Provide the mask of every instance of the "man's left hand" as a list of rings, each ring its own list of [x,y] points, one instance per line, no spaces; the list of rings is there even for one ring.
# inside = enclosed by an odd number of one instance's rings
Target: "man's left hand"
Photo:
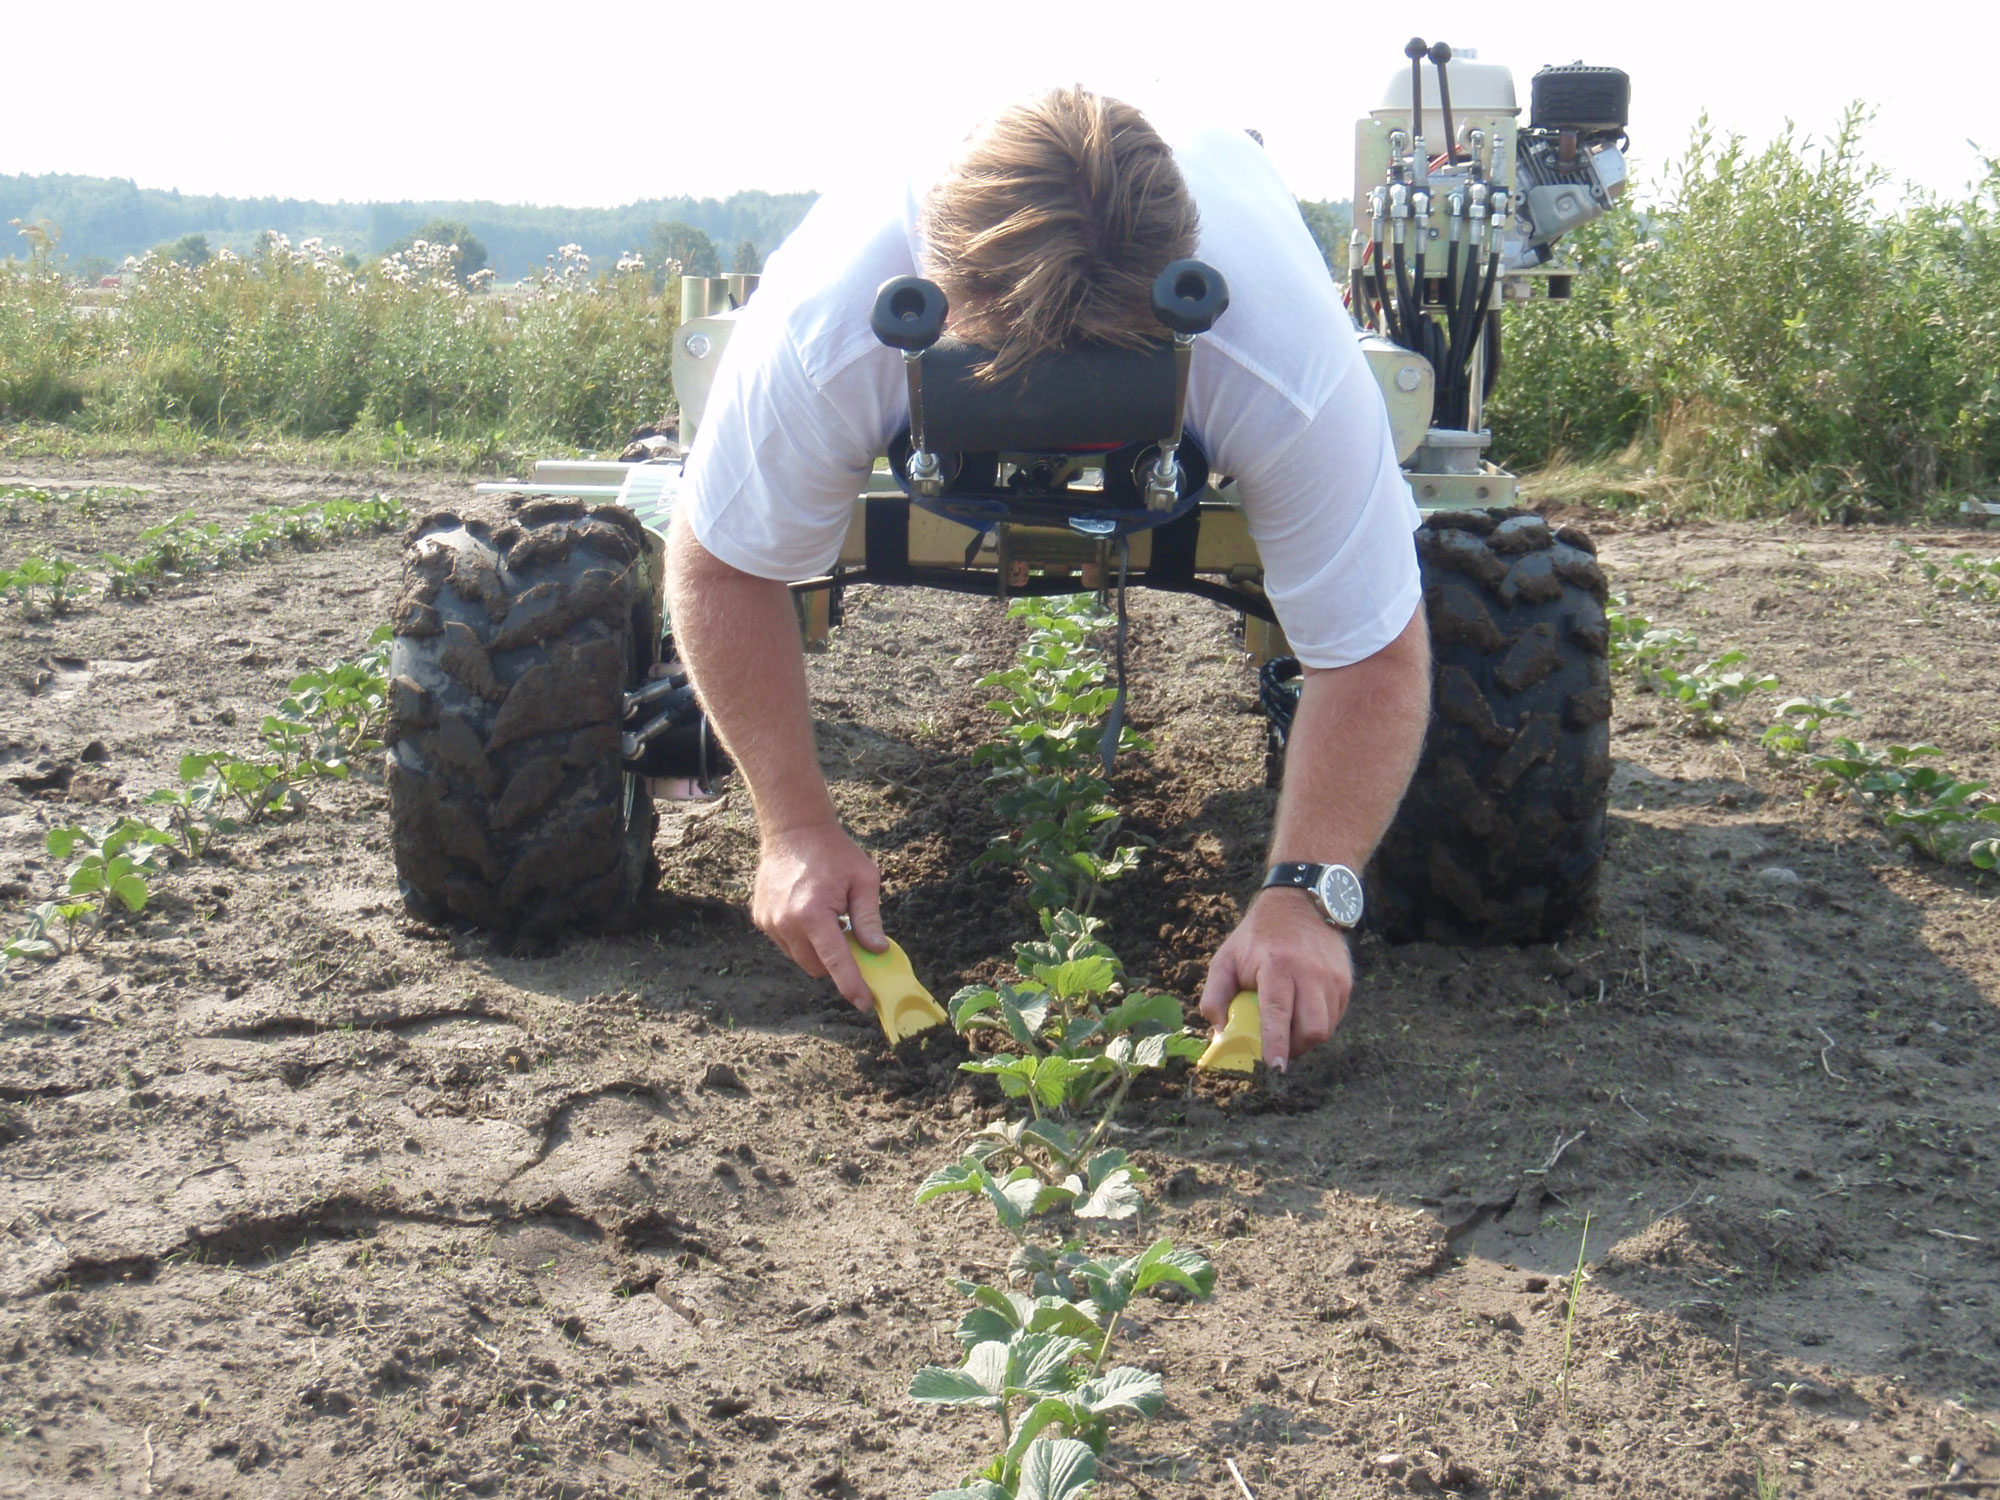
[[[1239,926],[1214,954],[1199,1009],[1218,1031],[1226,1020],[1229,1002],[1241,990],[1254,990],[1259,998],[1263,1056],[1266,1063],[1282,1073],[1292,1059],[1330,1038],[1345,1013],[1352,985],[1352,965],[1346,935],[1326,921],[1308,894],[1299,890],[1273,888],[1259,892]]]

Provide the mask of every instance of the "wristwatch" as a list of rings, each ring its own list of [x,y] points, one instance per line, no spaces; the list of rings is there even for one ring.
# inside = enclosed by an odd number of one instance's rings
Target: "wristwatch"
[[[1359,877],[1347,866],[1335,863],[1290,862],[1271,865],[1262,888],[1283,887],[1303,889],[1311,895],[1329,924],[1342,929],[1358,927],[1363,911],[1363,888]]]

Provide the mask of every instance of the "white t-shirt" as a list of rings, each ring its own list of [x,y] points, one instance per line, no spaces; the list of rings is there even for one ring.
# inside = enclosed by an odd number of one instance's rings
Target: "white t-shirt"
[[[1220,271],[1229,286],[1230,308],[1194,345],[1186,422],[1217,472],[1234,476],[1271,599],[1295,654],[1310,667],[1341,666],[1366,658],[1392,641],[1416,611],[1421,591],[1411,535],[1420,519],[1400,468],[1382,399],[1359,348],[1355,330],[1289,192],[1259,145],[1242,131],[1208,129],[1169,142],[1200,213],[1199,257]],[[682,500],[695,535],[719,560],[754,576],[791,581],[824,573],[836,558],[872,464],[910,419],[901,356],[877,342],[868,320],[881,282],[916,271],[921,263],[920,207],[932,177],[921,175],[824,196],[776,253],[731,334],[691,452]]]

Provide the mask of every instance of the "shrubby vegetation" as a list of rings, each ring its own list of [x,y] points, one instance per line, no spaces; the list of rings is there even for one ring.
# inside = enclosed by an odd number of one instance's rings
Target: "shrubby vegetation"
[[[1919,512],[1995,484],[2000,444],[2000,159],[1962,200],[1915,195],[1885,210],[1883,176],[1861,156],[1862,114],[1853,111],[1822,146],[1789,131],[1760,152],[1702,129],[1672,173],[1663,203],[1622,209],[1569,239],[1573,296],[1508,309],[1503,373],[1489,411],[1499,460],[1519,469],[1602,462],[1610,482],[1734,515],[1791,511],[1832,520]],[[61,277],[56,222],[35,206],[83,180],[0,179],[34,190],[21,234],[49,236],[26,267],[0,265],[0,419],[58,420],[78,429],[169,438],[192,431],[305,438],[373,432],[398,460],[426,444],[606,447],[669,406],[668,354],[678,299],[652,287],[669,258],[701,272],[752,268],[804,210],[810,196],[736,195],[727,227],[701,204],[653,204],[628,243],[649,249],[596,279],[572,246],[520,298],[481,299],[470,213],[427,213],[460,246],[459,286],[435,237],[362,269],[316,242],[267,237],[259,254],[238,259],[195,230],[165,241],[109,310]],[[1344,204],[1301,203],[1301,213],[1337,272],[1344,263]],[[497,261],[504,212],[484,204],[477,222]],[[170,204],[146,222],[174,227]]]
[[[162,427],[313,438],[359,430],[378,432],[397,451],[412,438],[589,446],[620,442],[634,426],[659,417],[671,403],[669,360],[678,300],[654,294],[642,261],[629,257],[612,274],[594,278],[583,254],[567,246],[522,293],[482,296],[490,271],[461,280],[462,248],[421,240],[359,272],[344,265],[339,249],[272,236],[251,260],[222,253],[197,266],[148,255],[112,309],[89,304],[60,274],[0,271],[0,418],[62,421],[86,430],[149,434]]]
[[[1579,270],[1571,300],[1509,310],[1504,374],[1489,413],[1501,461],[1519,467],[1615,455],[1664,479],[1687,481],[1698,496],[1734,513],[1797,511],[1832,520],[1901,513],[1993,483],[2000,456],[2000,182],[2000,161],[1989,161],[1985,179],[1961,202],[1915,195],[1890,214],[1877,207],[1885,179],[1861,157],[1862,113],[1852,110],[1821,147],[1788,131],[1760,153],[1702,129],[1674,171],[1665,202],[1652,209],[1623,208],[1568,243]]]

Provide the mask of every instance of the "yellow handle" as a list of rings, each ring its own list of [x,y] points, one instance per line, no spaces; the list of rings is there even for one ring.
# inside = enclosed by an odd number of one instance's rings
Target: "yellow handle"
[[[1210,1044],[1195,1065],[1201,1070],[1251,1072],[1263,1059],[1261,1039],[1261,1021],[1256,991],[1241,991],[1231,1000],[1223,1030]]]
[[[885,953],[870,952],[849,932],[846,942],[875,1000],[875,1010],[887,1040],[893,1045],[909,1036],[946,1022],[949,1016],[916,979],[907,956],[898,944],[891,940]]]

